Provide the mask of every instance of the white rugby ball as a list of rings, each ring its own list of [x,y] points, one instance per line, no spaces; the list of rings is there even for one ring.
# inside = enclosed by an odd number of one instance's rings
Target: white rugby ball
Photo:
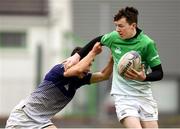
[[[141,57],[139,53],[135,51],[131,51],[126,53],[120,58],[120,59],[118,63],[118,72],[120,75],[124,75],[125,72],[130,68],[132,68],[138,71],[141,69]]]

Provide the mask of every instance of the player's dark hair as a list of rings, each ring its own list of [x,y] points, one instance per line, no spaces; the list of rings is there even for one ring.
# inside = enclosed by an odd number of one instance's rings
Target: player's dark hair
[[[72,52],[71,55],[71,56],[78,52],[83,48],[81,47],[75,47]]]
[[[126,18],[126,19],[129,24],[136,23],[138,22],[138,10],[136,8],[132,7],[125,7],[127,8],[123,8],[120,10],[119,11],[114,17],[114,21],[117,21],[121,19],[122,18]]]

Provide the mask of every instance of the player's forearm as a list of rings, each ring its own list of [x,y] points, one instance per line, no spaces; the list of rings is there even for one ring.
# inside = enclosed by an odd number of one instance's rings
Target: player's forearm
[[[159,66],[154,66],[156,67],[152,68],[152,72],[146,75],[146,79],[143,81],[158,81],[162,79],[163,77],[163,73],[162,66],[161,65],[157,65]]]
[[[78,63],[65,71],[64,74],[65,77],[78,76],[82,74],[84,72],[88,72],[89,69],[87,68],[89,68],[91,63],[97,54],[98,53],[95,53],[91,51],[92,52],[89,52],[87,56],[84,58]]]
[[[83,71],[84,70],[91,65],[91,63],[94,59],[97,54],[91,51],[92,52],[89,52],[87,56],[82,59],[78,64],[78,67],[80,71]]]
[[[108,70],[110,71],[103,72],[105,73],[99,72],[93,73],[90,81],[91,83],[95,83],[100,82],[106,80],[108,80],[111,75],[112,71]]]
[[[100,72],[93,73],[90,81],[92,83],[96,83],[101,81],[108,80],[112,73],[113,69],[113,61],[111,61],[113,60],[109,61],[108,65]]]
[[[111,68],[106,69],[103,71],[102,72],[103,77],[104,79],[108,79],[112,73],[112,66],[110,66]]]
[[[105,67],[101,72],[104,77],[104,79],[108,79],[110,76],[113,70],[113,65],[114,63],[112,57],[111,57],[108,63]]]
[[[103,36],[98,36],[100,37],[96,37],[96,38],[92,40],[81,49],[78,53],[81,58],[81,59],[85,57],[88,53],[89,52],[90,52],[93,47],[96,43],[96,42],[100,42],[100,41],[102,37]]]
[[[80,73],[77,67],[76,66],[75,64],[74,66],[73,66],[65,71],[64,73],[64,77],[67,77],[78,76]]]

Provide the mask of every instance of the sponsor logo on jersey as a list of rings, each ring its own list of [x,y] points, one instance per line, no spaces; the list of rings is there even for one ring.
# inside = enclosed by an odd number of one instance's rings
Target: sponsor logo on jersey
[[[121,54],[121,49],[120,48],[116,48],[115,51],[115,53],[120,54]]]

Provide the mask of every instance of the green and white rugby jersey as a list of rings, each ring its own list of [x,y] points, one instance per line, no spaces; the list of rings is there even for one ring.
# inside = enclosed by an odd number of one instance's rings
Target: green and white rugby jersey
[[[149,67],[153,67],[158,65],[161,64],[161,63],[154,41],[142,32],[135,38],[123,40],[120,36],[117,31],[111,31],[113,32],[104,35],[101,39],[101,43],[110,48],[111,50],[114,61],[113,74],[112,86],[111,90],[111,94],[129,95],[134,96],[151,96],[152,94],[151,88],[150,86],[150,82],[143,82],[132,80],[127,80],[121,77],[118,73],[118,63],[120,59],[125,53],[130,51],[133,50],[137,51],[141,56],[142,60],[142,62],[145,66],[146,72],[148,68]]]

